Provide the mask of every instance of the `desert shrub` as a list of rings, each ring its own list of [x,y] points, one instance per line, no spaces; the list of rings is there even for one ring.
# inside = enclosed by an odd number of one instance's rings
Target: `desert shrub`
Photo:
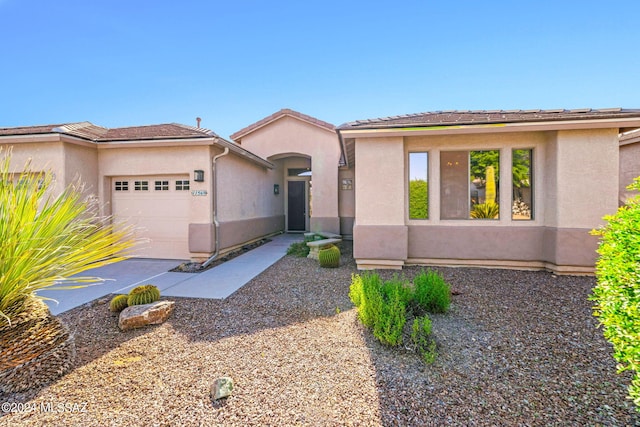
[[[412,326],[411,339],[421,357],[425,363],[433,363],[436,356],[436,344],[431,335],[432,333],[432,324],[430,318],[426,315],[414,319]]]
[[[406,283],[397,278],[384,282],[377,273],[368,273],[363,275],[352,275],[352,281],[349,294],[351,300],[358,309],[358,315],[363,325],[371,329],[375,337],[383,344],[393,346],[399,345],[402,341],[402,333],[406,318],[406,307],[411,298],[411,292]]]
[[[160,298],[160,291],[156,286],[149,284],[135,287],[129,292],[127,302],[128,306],[140,305],[149,304],[158,301]]]
[[[379,289],[382,301],[378,315],[373,324],[373,334],[381,343],[392,346],[398,345],[402,343],[402,334],[403,328],[406,322],[406,306],[411,296],[410,291],[404,282],[396,278],[385,282]]]
[[[499,214],[499,205],[496,203],[492,203],[488,202],[481,204],[475,204],[472,209],[470,213],[471,218],[478,219],[495,219]]]
[[[367,327],[372,328],[379,316],[383,302],[381,288],[383,283],[378,274],[366,273],[362,275],[352,275],[352,282],[349,295],[352,301],[358,308],[358,316],[363,325]]]
[[[291,244],[287,250],[287,255],[290,255],[302,258],[306,257],[309,255],[310,249],[307,245],[306,242],[302,241],[304,242],[295,242]]]
[[[318,258],[320,266],[324,268],[335,268],[339,267],[340,263],[340,251],[338,247],[334,245],[332,245],[327,248],[321,249],[318,253]]]
[[[128,295],[124,294],[120,294],[122,295],[117,295],[113,297],[110,303],[110,311],[113,312],[120,312],[125,309],[128,305]]]
[[[95,204],[87,200],[81,185],[70,185],[57,195],[53,190],[53,172],[30,172],[30,164],[25,165],[24,172],[14,174],[11,168],[11,151],[2,153],[0,149],[0,261],[0,323],[12,324],[11,316],[21,316],[21,307],[29,311],[31,298],[44,299],[36,293],[43,289],[56,289],[75,288],[103,281],[97,277],[78,276],[84,271],[103,266],[125,259],[128,251],[135,244],[132,227],[115,227],[108,218],[99,217]]]
[[[426,363],[432,363],[436,355],[436,345],[431,336],[431,320],[424,314],[428,311],[442,313],[447,311],[450,301],[450,293],[448,285],[438,273],[431,271],[423,272],[415,278],[413,287],[409,286],[406,280],[397,277],[383,281],[377,273],[353,274],[349,294],[350,299],[358,309],[358,316],[363,325],[372,330],[373,334],[381,343],[391,346],[397,346],[403,343],[403,337],[410,336],[415,349]],[[407,324],[407,318],[414,318],[413,323]],[[412,330],[404,332],[408,327]]]
[[[640,196],[635,196],[619,209],[615,215],[610,215],[603,218],[608,222],[605,226],[591,233],[600,236],[598,252],[599,256],[596,266],[597,283],[590,298],[594,303],[594,315],[598,317],[603,328],[604,337],[613,344],[615,359],[619,362],[618,372],[633,371],[634,377],[629,387],[629,395],[640,412],[640,206]],[[631,190],[640,190],[640,176],[627,188]]]
[[[450,305],[451,294],[449,286],[441,275],[435,271],[429,270],[428,272],[423,271],[414,278],[413,305],[418,315],[422,315],[426,312],[437,313],[446,313]]]

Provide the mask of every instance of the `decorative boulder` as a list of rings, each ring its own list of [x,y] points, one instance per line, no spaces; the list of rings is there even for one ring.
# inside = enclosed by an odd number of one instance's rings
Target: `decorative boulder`
[[[164,323],[173,311],[174,305],[174,301],[159,301],[150,304],[138,305],[127,307],[120,313],[118,325],[121,330],[125,331],[150,325],[154,325]]]
[[[234,385],[232,377],[221,377],[216,379],[214,383],[211,388],[211,399],[216,400],[230,396],[233,390]]]

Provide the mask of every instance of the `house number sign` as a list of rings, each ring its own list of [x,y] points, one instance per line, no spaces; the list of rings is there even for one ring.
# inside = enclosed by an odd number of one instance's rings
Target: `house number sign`
[[[207,191],[205,190],[192,190],[191,192],[192,196],[205,196],[207,195]]]

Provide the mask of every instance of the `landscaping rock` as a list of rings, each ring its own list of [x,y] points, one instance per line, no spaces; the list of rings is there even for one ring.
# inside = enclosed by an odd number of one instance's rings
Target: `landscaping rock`
[[[233,390],[234,385],[232,377],[221,377],[216,379],[214,383],[211,387],[211,399],[216,400],[230,396]]]
[[[118,325],[121,330],[124,331],[146,326],[164,323],[171,314],[175,303],[172,301],[158,301],[150,304],[138,305],[125,308],[120,314]]]

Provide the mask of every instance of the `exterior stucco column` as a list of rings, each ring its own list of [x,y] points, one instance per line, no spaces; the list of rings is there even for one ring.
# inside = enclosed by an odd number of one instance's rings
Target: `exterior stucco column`
[[[557,266],[593,266],[596,260],[597,238],[588,233],[603,224],[602,216],[615,213],[618,206],[618,140],[617,129],[602,129],[600,130],[582,130],[558,131],[553,141],[549,144],[547,170],[553,171],[546,179],[546,195],[545,226],[543,246],[544,257],[546,261]]]
[[[360,269],[379,268],[401,268],[407,258],[408,236],[408,229],[405,223],[405,160],[402,137],[388,137],[386,138],[367,138],[357,139],[355,143],[356,171],[355,183],[356,189],[356,217],[354,229],[354,257]]]

